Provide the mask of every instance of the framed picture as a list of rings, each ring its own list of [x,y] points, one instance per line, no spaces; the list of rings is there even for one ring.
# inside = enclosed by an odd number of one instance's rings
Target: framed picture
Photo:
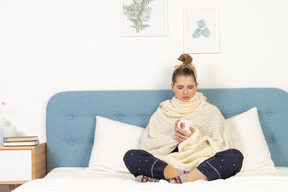
[[[167,0],[120,0],[120,26],[121,36],[131,37],[146,36],[168,36],[168,15]]]
[[[219,53],[219,38],[218,19],[219,21],[218,14],[218,7],[212,8],[184,8],[184,52],[189,53]]]

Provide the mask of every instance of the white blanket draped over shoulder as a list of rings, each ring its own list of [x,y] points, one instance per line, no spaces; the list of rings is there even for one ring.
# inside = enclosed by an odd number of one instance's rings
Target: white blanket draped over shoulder
[[[223,150],[230,148],[230,133],[226,126],[224,118],[217,107],[207,102],[206,98],[201,92],[197,92],[189,102],[183,102],[174,97],[170,100],[167,100],[161,103],[159,107],[152,116],[148,125],[144,132],[141,141],[141,148],[149,152],[158,158],[164,161],[170,165],[176,168],[188,171],[193,170],[202,162],[216,153]],[[177,119],[187,119],[193,121],[192,126],[195,130],[192,136],[183,142],[179,143],[174,137],[175,123]],[[178,146],[178,152],[171,152]]]

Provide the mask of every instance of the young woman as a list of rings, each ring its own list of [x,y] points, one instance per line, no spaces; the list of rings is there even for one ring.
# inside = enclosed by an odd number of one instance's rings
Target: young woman
[[[156,111],[152,116],[147,127],[144,132],[141,142],[141,150],[129,150],[124,156],[124,162],[130,172],[135,176],[137,181],[142,182],[156,182],[161,179],[165,179],[171,183],[177,183],[190,182],[201,179],[204,180],[226,179],[236,174],[241,170],[243,159],[241,152],[236,149],[230,149],[231,146],[230,141],[231,136],[229,130],[226,126],[224,118],[217,107],[207,102],[206,97],[201,93],[197,91],[198,86],[196,69],[192,63],[192,57],[187,54],[182,54],[178,59],[183,63],[175,67],[173,74],[171,87],[176,96],[171,99],[162,102]],[[189,132],[183,130],[178,126],[178,122],[183,119],[190,120],[192,124]]]

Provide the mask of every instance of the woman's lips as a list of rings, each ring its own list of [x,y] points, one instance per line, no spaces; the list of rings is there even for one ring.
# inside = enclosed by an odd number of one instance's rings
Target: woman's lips
[[[189,98],[189,96],[185,97],[182,97],[183,100],[188,100]]]

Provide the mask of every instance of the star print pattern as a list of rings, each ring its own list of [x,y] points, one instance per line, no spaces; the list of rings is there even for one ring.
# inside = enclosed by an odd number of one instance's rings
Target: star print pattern
[[[142,150],[129,150],[124,156],[123,160],[124,160],[126,166],[131,173],[136,177],[141,178],[141,182],[156,182],[161,179],[165,179],[164,174],[164,169],[168,164],[158,159],[151,154],[146,151]],[[197,168],[200,171],[206,176],[209,181],[217,179],[225,179],[230,177],[238,173],[241,169],[244,157],[240,151],[236,149],[231,149],[223,151],[217,153],[212,157],[202,162]],[[173,178],[170,182],[168,179],[168,182],[173,183],[182,183],[181,176]],[[184,171],[185,174],[188,174],[188,172]]]
[[[218,153],[214,156],[206,160],[200,164],[197,168],[200,171],[206,176],[209,181],[211,180],[220,179],[225,179],[230,177],[238,173],[241,169],[243,160],[243,156],[241,152],[239,150],[235,149],[230,149]]]
[[[155,157],[151,154],[143,150],[129,150],[124,156],[124,161],[127,168],[135,177],[142,175],[154,178],[163,179],[164,179],[164,170],[165,168],[168,164],[162,161]]]

